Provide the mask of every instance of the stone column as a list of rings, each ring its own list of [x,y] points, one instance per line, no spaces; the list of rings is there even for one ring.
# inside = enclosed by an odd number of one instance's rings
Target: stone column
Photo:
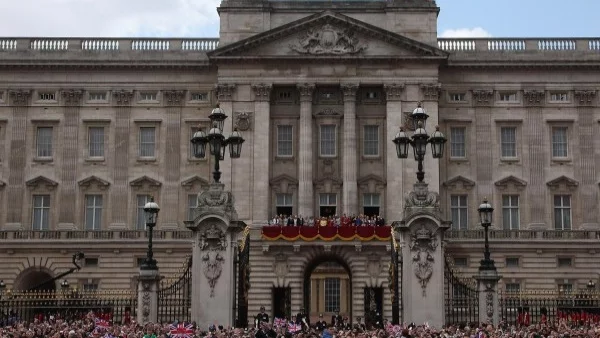
[[[128,223],[128,193],[129,187],[128,183],[129,163],[129,141],[131,134],[130,126],[131,120],[131,103],[133,96],[133,92],[122,90],[113,92],[116,107],[115,116],[115,122],[114,151],[112,156],[114,156],[113,181],[111,188],[111,197],[110,201],[112,210],[110,228],[126,228]],[[130,228],[134,227],[133,223]]]
[[[599,226],[598,219],[598,210],[596,206],[598,199],[598,194],[596,186],[596,165],[594,156],[588,156],[595,153],[594,140],[595,131],[594,114],[594,105],[596,94],[596,90],[577,90],[575,93],[575,103],[577,104],[578,128],[577,134],[579,137],[579,152],[578,161],[575,162],[575,175],[580,178],[580,196],[582,214],[582,228],[587,229],[597,230]]]
[[[236,88],[236,84],[226,83],[216,85],[216,90],[218,102],[220,106],[228,117],[225,121],[223,129],[223,133],[226,138],[232,133],[233,129],[232,127],[233,123],[233,98]],[[232,189],[233,184],[232,177],[232,162],[231,157],[227,154],[221,162],[219,163],[222,174],[220,182],[225,184],[226,189]],[[212,179],[212,171],[214,167],[213,160],[215,159],[209,158],[209,160],[211,171],[211,181]]]
[[[471,144],[472,140],[477,143],[477,151],[475,164],[477,176],[477,193],[476,200],[480,200],[485,197],[493,198],[493,167],[495,164],[492,156],[494,152],[491,148],[497,146],[497,142],[477,142],[476,140],[488,140],[491,134],[493,136],[492,129],[493,124],[492,120],[491,107],[493,104],[493,90],[473,90],[473,104],[475,107],[475,125],[476,139],[467,140],[467,147]],[[446,147],[451,146],[447,142]]]
[[[75,223],[77,192],[77,164],[79,156],[78,138],[80,109],[82,100],[83,92],[80,90],[62,90],[61,94],[63,101],[64,108],[63,113],[64,115],[63,126],[60,134],[62,138],[60,175],[61,181],[59,188],[60,203],[59,204],[59,215],[58,230],[74,230],[76,227]]]
[[[358,201],[357,174],[358,170],[357,155],[358,150],[357,143],[356,116],[356,93],[358,89],[358,84],[343,84],[341,87],[344,97],[344,112],[343,149],[343,160],[342,173],[343,181],[342,212],[349,216],[354,214],[358,214]]]
[[[479,322],[482,323],[491,324],[497,326],[499,322],[499,311],[498,292],[497,288],[498,282],[502,277],[498,275],[497,270],[480,270],[478,275],[474,276],[478,283],[479,303]]]
[[[546,125],[543,119],[542,111],[542,107],[544,103],[545,92],[534,90],[524,90],[524,102],[526,107],[526,111],[523,135],[529,138],[523,143],[527,149],[528,157],[524,159],[523,167],[528,168],[529,172],[528,194],[527,198],[529,205],[529,213],[530,221],[529,228],[546,228],[546,202],[545,198],[546,188],[545,182],[546,150],[546,144],[544,138],[544,134],[546,130]]]
[[[299,166],[298,170],[299,174],[298,201],[298,205],[299,215],[306,217],[315,216],[314,207],[315,203],[313,189],[313,133],[312,128],[313,124],[312,111],[312,102],[313,92],[315,88],[315,84],[302,84],[297,86],[300,93],[300,124]]]
[[[9,93],[9,98],[12,111],[12,120],[10,130],[10,153],[8,163],[7,201],[6,220],[5,230],[22,230],[23,226],[22,221],[24,200],[24,189],[26,161],[28,155],[26,151],[27,131],[27,123],[28,107],[30,103],[31,90],[11,90]]]
[[[163,92],[166,106],[165,147],[166,151],[164,164],[165,168],[165,177],[162,191],[161,192],[161,202],[163,205],[164,214],[162,216],[161,228],[179,228],[178,219],[179,203],[182,203],[179,199],[180,183],[181,149],[181,123],[182,103],[185,96],[185,91],[181,90],[168,90]],[[187,204],[187,201],[182,202]]]
[[[399,130],[399,127],[404,125],[401,101],[404,89],[404,84],[387,84],[383,86],[386,93],[386,132],[383,138],[386,160],[386,181],[387,179],[385,202],[385,218],[387,223],[390,224],[394,221],[398,221],[402,219],[403,198],[405,194],[403,181],[404,162],[408,160],[402,160],[397,158],[395,146],[391,141]]]
[[[158,323],[158,294],[160,278],[159,269],[151,270],[144,270],[140,269],[139,272],[138,282],[137,317],[137,322],[141,324],[152,323]]]
[[[269,198],[270,194],[269,181],[270,149],[269,138],[270,140],[270,133],[265,131],[270,131],[270,97],[272,86],[269,84],[258,84],[252,86],[254,93],[255,126],[260,126],[254,128],[253,135],[253,164],[254,162],[253,175],[252,206],[252,225],[267,225],[269,216]]]

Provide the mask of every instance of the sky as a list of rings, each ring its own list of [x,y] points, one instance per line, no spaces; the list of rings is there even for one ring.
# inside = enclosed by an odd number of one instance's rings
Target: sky
[[[219,20],[216,8],[221,0],[0,0],[0,36],[9,37],[191,37],[218,37]],[[438,20],[438,36],[443,37],[600,37],[600,22],[597,18],[600,8],[600,0],[515,0],[436,0],[441,10]]]

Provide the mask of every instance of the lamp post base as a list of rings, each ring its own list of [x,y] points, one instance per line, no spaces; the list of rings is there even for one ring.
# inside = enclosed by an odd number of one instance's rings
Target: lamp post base
[[[497,271],[494,260],[490,259],[484,259],[480,261],[479,271]]]

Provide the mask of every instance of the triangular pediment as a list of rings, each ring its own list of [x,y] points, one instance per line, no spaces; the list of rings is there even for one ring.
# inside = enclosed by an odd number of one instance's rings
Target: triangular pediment
[[[149,187],[159,187],[163,184],[160,182],[145,175],[132,181],[130,183],[131,186],[136,187],[148,186]]]
[[[55,187],[59,184],[57,182],[46,177],[42,176],[38,176],[36,177],[31,179],[27,181],[26,182],[26,186],[31,187],[45,186],[48,187]]]
[[[288,184],[289,185],[298,185],[298,180],[286,174],[282,174],[270,180],[270,185],[273,186],[279,185],[284,182]]]
[[[446,60],[448,53],[435,47],[403,36],[341,14],[330,11],[324,11],[275,28],[218,48],[207,54],[211,60],[240,60],[247,61],[251,59],[283,59],[332,58],[338,60],[342,58],[358,59],[421,59]]]
[[[326,177],[328,178],[318,179],[320,180],[315,180],[313,185],[324,185],[327,183],[331,183],[331,185],[337,186],[341,186],[343,185],[343,181],[337,178],[331,177]]]
[[[194,185],[198,185],[202,187],[205,187],[209,185],[208,181],[200,177],[200,176],[195,175],[181,182],[182,187],[190,188],[194,186]]]
[[[475,182],[469,179],[464,177],[464,176],[459,175],[450,179],[443,183],[444,186],[451,189],[455,189],[461,186],[466,189],[470,189],[475,186]]]
[[[547,182],[547,186],[554,188],[558,188],[562,185],[566,187],[573,188],[578,186],[579,185],[578,181],[575,180],[564,175],[561,176],[556,178],[552,180]]]
[[[516,187],[525,187],[527,184],[527,182],[512,175],[510,175],[495,182],[494,184],[499,187],[506,187],[510,185],[512,185]]]
[[[367,184],[370,182],[374,182],[377,184],[385,185],[386,183],[384,179],[379,176],[373,174],[369,174],[369,175],[364,176],[357,180],[357,184],[360,185]]]
[[[111,184],[109,182],[98,177],[93,175],[83,179],[78,182],[79,186],[85,187],[89,187],[90,185],[94,184],[99,187],[107,187]]]

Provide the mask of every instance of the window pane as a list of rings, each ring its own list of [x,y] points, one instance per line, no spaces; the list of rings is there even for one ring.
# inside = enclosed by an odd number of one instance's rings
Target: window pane
[[[468,226],[467,215],[468,215],[467,202],[467,195],[451,195],[450,207],[451,211],[452,225],[452,230],[467,230]]]
[[[89,157],[104,157],[104,127],[90,127],[89,130],[89,141],[88,139],[89,147]]]
[[[365,125],[364,128],[364,142],[363,147],[365,156],[375,156],[379,155],[378,150],[378,140],[379,142],[378,133],[379,130],[377,125]]]
[[[278,193],[276,196],[276,206],[292,206],[292,194],[290,194]]]
[[[103,200],[101,195],[86,195],[85,200],[86,205],[85,216],[85,224],[86,230],[100,230],[101,228]]]
[[[279,125],[277,128],[277,156],[293,156],[293,129],[291,125]]]
[[[139,154],[140,157],[155,157],[155,127],[141,127],[140,130],[140,142],[139,149],[140,153]]]
[[[139,230],[144,230],[146,229],[145,220],[144,207],[146,203],[150,201],[150,196],[148,195],[138,195],[137,198],[137,206],[136,225],[136,229]]]
[[[325,278],[325,312],[335,312],[340,310],[340,278]]]
[[[336,156],[336,137],[335,132],[336,128],[335,125],[321,125],[320,130],[320,156]]]
[[[197,194],[189,194],[188,197],[188,220],[192,220],[194,216],[194,212],[197,207]]]
[[[567,127],[556,127],[552,129],[552,157],[567,157],[568,153]]]
[[[52,157],[52,135],[53,127],[38,127],[37,130],[36,146],[37,150],[37,157]]]
[[[466,157],[466,149],[465,145],[466,129],[463,127],[454,127],[450,129],[450,141],[451,145],[450,149],[451,153],[450,152],[451,157],[457,157],[462,158]]]
[[[502,127],[501,130],[501,147],[502,157],[516,157],[516,127]]]
[[[48,230],[49,228],[50,195],[33,195],[32,230]]]

